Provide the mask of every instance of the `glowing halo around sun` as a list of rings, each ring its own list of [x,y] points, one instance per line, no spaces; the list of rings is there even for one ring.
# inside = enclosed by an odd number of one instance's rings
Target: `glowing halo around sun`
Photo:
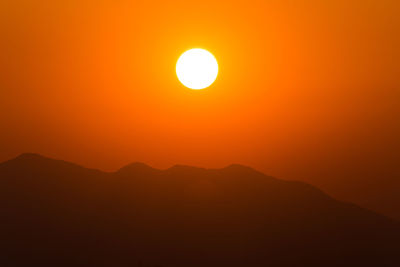
[[[218,63],[215,57],[211,53],[206,50],[198,48],[188,50],[181,55],[178,60],[176,66],[176,73],[179,80],[183,85],[191,89],[197,90],[206,88],[210,86],[216,80],[218,73]]]

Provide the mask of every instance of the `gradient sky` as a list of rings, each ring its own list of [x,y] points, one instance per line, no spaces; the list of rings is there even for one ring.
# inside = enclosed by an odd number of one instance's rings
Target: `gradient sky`
[[[380,185],[400,185],[400,70],[400,2],[396,0],[371,1],[367,0],[235,1],[86,1],[5,0],[0,2],[0,162],[24,152],[34,152],[105,170],[114,170],[132,161],[140,161],[163,169],[177,163],[208,167],[220,167],[232,163],[245,164],[281,178],[308,181],[335,195],[355,199],[369,194],[371,199]],[[182,86],[176,78],[175,63],[182,52],[195,46],[212,51],[219,63],[220,72],[216,82],[207,90],[193,91]],[[353,195],[358,186],[359,192]]]

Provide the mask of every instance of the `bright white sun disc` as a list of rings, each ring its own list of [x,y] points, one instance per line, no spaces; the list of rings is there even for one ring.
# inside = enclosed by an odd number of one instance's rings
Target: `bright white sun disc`
[[[202,89],[208,87],[216,80],[218,73],[218,64],[216,58],[208,51],[203,49],[195,48],[196,49],[191,49],[183,53],[179,58],[176,65],[176,70],[177,76],[180,82],[187,87],[195,90]]]

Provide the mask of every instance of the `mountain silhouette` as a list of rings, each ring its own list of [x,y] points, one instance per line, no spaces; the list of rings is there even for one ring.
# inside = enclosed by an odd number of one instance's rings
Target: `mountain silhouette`
[[[0,164],[0,243],[0,266],[169,266],[211,267],[232,266],[244,267],[269,266],[400,266],[400,223],[384,216],[348,203],[337,201],[311,185],[301,182],[279,180],[247,167],[235,164],[221,169],[208,169],[177,165],[165,170],[158,170],[141,163],[134,163],[110,173],[89,169],[63,161],[51,159],[34,154],[22,154],[16,158]]]

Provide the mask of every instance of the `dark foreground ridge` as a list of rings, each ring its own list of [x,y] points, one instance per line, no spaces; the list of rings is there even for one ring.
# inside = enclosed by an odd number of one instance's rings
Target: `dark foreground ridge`
[[[26,266],[113,266],[217,267],[300,266],[400,266],[400,224],[379,214],[333,199],[314,187],[305,183],[279,180],[265,175],[245,166],[232,165],[222,169],[206,169],[184,166],[176,166],[166,170],[158,170],[141,163],[131,164],[113,173],[107,173],[82,167],[68,162],[50,159],[34,154],[24,154],[16,158],[0,164],[0,266],[11,267]]]

